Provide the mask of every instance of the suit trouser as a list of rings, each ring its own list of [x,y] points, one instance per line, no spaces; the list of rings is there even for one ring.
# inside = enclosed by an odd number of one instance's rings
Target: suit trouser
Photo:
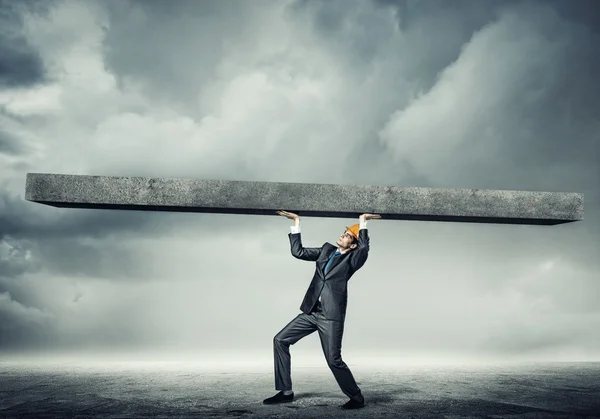
[[[329,367],[342,391],[345,395],[351,398],[360,394],[360,389],[357,385],[351,371],[341,358],[341,349],[344,321],[327,320],[321,311],[317,309],[309,314],[301,313],[284,327],[274,338],[274,356],[275,386],[276,390],[292,390],[290,345],[294,344],[302,338],[318,330],[323,351]]]

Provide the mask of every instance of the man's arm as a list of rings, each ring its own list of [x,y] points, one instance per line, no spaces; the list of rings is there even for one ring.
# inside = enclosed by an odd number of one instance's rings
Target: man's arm
[[[356,271],[362,267],[365,263],[368,257],[370,241],[367,228],[367,219],[361,216],[360,219],[360,223],[358,239],[358,246],[351,252],[349,260],[350,266],[353,271]]]
[[[318,248],[303,248],[300,233],[300,217],[296,214],[285,211],[277,211],[278,214],[294,221],[294,225],[290,227],[292,232],[288,234],[290,242],[292,255],[298,259],[310,261],[316,261],[322,251],[322,247]]]
[[[318,258],[323,248],[306,248],[302,246],[301,236],[300,231],[300,223],[299,218],[295,220],[294,225],[290,227],[292,232],[287,235],[290,237],[291,252],[294,257],[298,259],[310,261],[316,261]]]

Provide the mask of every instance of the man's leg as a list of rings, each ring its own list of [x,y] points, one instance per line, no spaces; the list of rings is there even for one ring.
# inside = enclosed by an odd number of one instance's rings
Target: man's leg
[[[321,314],[317,319],[317,323],[322,347],[327,363],[343,393],[350,398],[363,403],[364,399],[358,386],[350,370],[341,358],[341,351],[344,322],[328,320]]]
[[[273,341],[274,347],[274,360],[275,386],[276,390],[285,391],[291,391],[292,387],[291,374],[291,357],[289,347],[302,338],[312,333],[318,329],[313,314],[309,315],[302,313],[291,321],[275,336]]]

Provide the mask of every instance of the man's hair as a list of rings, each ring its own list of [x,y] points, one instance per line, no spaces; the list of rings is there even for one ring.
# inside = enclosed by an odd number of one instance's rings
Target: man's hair
[[[352,240],[351,244],[358,244],[358,239],[353,236],[352,235]]]

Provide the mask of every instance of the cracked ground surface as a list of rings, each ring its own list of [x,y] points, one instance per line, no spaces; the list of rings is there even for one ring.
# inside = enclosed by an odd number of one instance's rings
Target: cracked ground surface
[[[257,368],[256,372],[208,371],[182,365],[171,368],[154,368],[152,364],[142,367],[126,364],[102,366],[0,363],[0,418],[231,418],[319,418],[342,417],[397,418],[518,418],[522,419],[545,418],[600,418],[600,363],[562,364],[510,367],[395,367],[391,370],[369,370],[351,367],[366,400],[366,407],[355,411],[345,411],[339,407],[347,401],[327,368],[292,368],[295,402],[271,406],[263,405],[262,400],[275,394],[273,374],[269,368]]]

